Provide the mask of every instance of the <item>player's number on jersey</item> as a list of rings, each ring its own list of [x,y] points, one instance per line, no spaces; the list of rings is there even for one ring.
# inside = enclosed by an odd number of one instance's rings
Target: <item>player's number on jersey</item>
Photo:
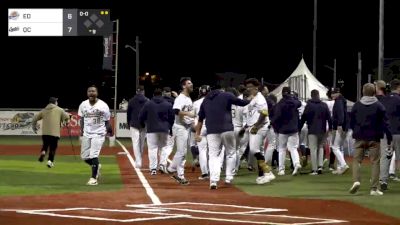
[[[70,33],[72,31],[72,27],[68,27],[68,32]]]
[[[236,112],[235,109],[233,109],[231,110],[232,114],[232,118],[236,118],[235,117]]]
[[[101,122],[101,118],[99,117],[95,118],[93,118],[93,124],[100,124]]]

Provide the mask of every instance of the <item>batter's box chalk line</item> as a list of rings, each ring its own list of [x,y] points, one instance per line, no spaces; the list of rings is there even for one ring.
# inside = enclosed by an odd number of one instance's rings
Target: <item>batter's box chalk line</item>
[[[25,214],[75,219],[80,219],[115,222],[128,223],[148,221],[162,221],[176,219],[186,219],[203,220],[225,222],[235,224],[261,224],[294,225],[334,224],[345,223],[349,221],[342,220],[296,216],[273,214],[266,214],[271,213],[281,212],[287,213],[288,209],[268,208],[264,208],[238,205],[188,202],[176,202],[172,203],[150,204],[131,204],[127,205],[130,209],[113,209],[95,208],[81,207],[58,209],[42,209],[32,210],[10,209],[2,209],[1,211],[15,212]],[[104,212],[104,217],[77,215],[73,215],[75,211],[83,214],[90,211]],[[107,217],[107,213],[121,213],[128,219],[119,219]],[[235,215],[242,216],[246,216],[247,220],[228,218]],[[299,220],[297,222],[273,222],[274,219],[293,221]],[[206,207],[211,208],[211,207],[218,208],[218,210],[201,210]],[[207,214],[204,216],[195,216],[190,214]],[[307,220],[307,222],[300,222],[300,220]],[[148,217],[143,217],[144,214]]]

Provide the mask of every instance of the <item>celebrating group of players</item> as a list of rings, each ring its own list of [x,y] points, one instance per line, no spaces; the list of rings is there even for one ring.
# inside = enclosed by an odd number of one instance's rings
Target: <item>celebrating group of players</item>
[[[350,189],[350,193],[356,193],[360,186],[360,165],[367,149],[372,164],[371,181],[371,195],[382,195],[388,188],[388,179],[400,180],[394,176],[395,170],[391,169],[395,156],[398,164],[400,156],[400,80],[393,80],[390,84],[391,93],[386,95],[386,84],[382,81],[378,81],[374,84],[368,83],[363,86],[363,96],[352,108],[351,113],[347,112],[347,102],[337,87],[327,94],[332,101],[321,102],[319,90],[311,90],[311,99],[303,104],[289,87],[282,87],[282,97],[279,101],[255,78],[248,79],[236,89],[230,88],[224,89],[218,86],[212,89],[207,85],[200,86],[199,97],[193,104],[190,95],[193,91],[193,82],[188,78],[182,78],[180,83],[182,90],[179,95],[167,87],[155,90],[151,99],[146,98],[143,87],[139,86],[136,95],[128,102],[127,117],[131,132],[136,167],[141,169],[145,138],[147,141],[150,175],[156,175],[157,171],[168,174],[180,184],[188,186],[189,182],[185,177],[185,167],[187,151],[190,147],[195,162],[198,162],[201,172],[200,180],[210,180],[210,189],[217,189],[220,179],[221,169],[225,168],[225,184],[231,184],[240,167],[242,159],[246,159],[250,170],[255,164],[258,169],[257,184],[264,184],[276,179],[271,167],[277,162],[277,175],[285,175],[286,151],[290,152],[292,175],[297,175],[306,163],[308,153],[311,157],[311,175],[322,174],[324,160],[328,157],[329,151],[324,151],[324,146],[330,146],[330,165],[333,174],[343,174],[349,169],[342,151],[344,141],[349,134],[355,139],[352,167],[353,171],[353,184]],[[81,103],[78,114],[81,118],[81,157],[91,168],[92,175],[87,184],[97,185],[101,165],[98,159],[106,134],[112,135],[112,129],[109,122],[110,112],[107,104],[97,98],[97,88],[93,86],[87,89],[88,99]],[[42,119],[43,145],[39,159],[41,162],[50,147],[48,167],[53,167],[54,156],[60,134],[60,121],[68,121],[69,117],[57,104],[57,98],[50,98],[48,106],[35,116],[32,128],[37,131],[36,122]],[[172,161],[168,161],[175,145],[176,150]],[[333,169],[335,157],[337,161],[337,168]]]
[[[341,95],[339,89],[335,89],[332,93],[333,100],[330,108],[326,103],[321,101],[317,89],[311,92],[312,99],[308,101],[307,105],[301,103],[289,87],[282,88],[282,99],[278,102],[258,80],[254,78],[247,79],[238,89],[232,88],[223,89],[218,86],[212,89],[206,85],[201,86],[199,92],[199,99],[193,103],[189,95],[193,92],[193,84],[190,79],[184,77],[181,81],[182,92],[178,95],[167,88],[163,90],[157,89],[151,101],[144,97],[143,87],[138,88],[136,95],[129,101],[127,114],[132,133],[133,148],[137,167],[142,167],[143,146],[146,135],[147,139],[151,175],[156,175],[158,170],[163,173],[173,174],[172,177],[179,183],[183,185],[190,184],[184,175],[187,150],[190,148],[195,159],[198,159],[201,172],[200,180],[210,179],[210,189],[217,189],[222,167],[225,168],[225,184],[231,184],[240,166],[244,153],[248,152],[247,160],[251,169],[255,162],[258,171],[257,184],[264,184],[276,179],[271,168],[274,152],[278,152],[278,175],[285,175],[286,150],[290,151],[290,157],[292,161],[292,175],[297,175],[302,167],[298,148],[301,143],[306,142],[310,150],[312,166],[312,175],[321,174],[324,160],[324,144],[329,133],[332,144],[332,155],[338,159],[337,168],[332,173],[337,174],[344,174],[349,168],[341,150],[348,127],[348,121],[346,101]],[[168,157],[176,143],[176,150],[172,162],[168,163]],[[307,152],[304,146],[300,146],[302,157],[307,157]],[[158,163],[158,153],[161,157]],[[335,130],[332,134],[328,131]]]

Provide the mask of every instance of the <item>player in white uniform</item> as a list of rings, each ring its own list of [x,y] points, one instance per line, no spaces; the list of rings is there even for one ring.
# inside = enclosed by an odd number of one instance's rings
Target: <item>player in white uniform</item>
[[[160,164],[159,171],[162,173],[168,173],[167,168],[168,162],[168,158],[172,152],[175,142],[174,143],[175,138],[173,135],[172,131],[172,127],[171,126],[171,131],[168,135],[167,141],[167,145],[164,147],[162,149],[160,157]],[[173,106],[175,98],[178,96],[176,92],[172,91],[170,87],[164,87],[163,90],[163,94],[162,94],[164,99],[172,104]]]
[[[193,91],[193,84],[189,78],[181,78],[181,85],[183,90],[178,97],[174,101],[173,109],[175,112],[175,121],[173,127],[173,133],[175,137],[175,141],[177,149],[172,162],[168,167],[168,171],[175,173],[172,177],[174,179],[179,183],[183,185],[188,185],[189,181],[184,177],[184,168],[186,160],[188,142],[190,138],[191,127],[193,126],[195,116],[193,110],[193,104],[189,94]]]
[[[98,183],[99,171],[101,167],[98,157],[99,157],[102,146],[105,140],[106,133],[112,136],[113,131],[110,122],[110,111],[108,105],[103,101],[97,98],[98,94],[97,88],[94,86],[90,86],[87,91],[87,95],[89,99],[82,102],[79,107],[78,114],[80,116],[81,134],[82,138],[81,149],[81,158],[91,167],[92,175],[86,185],[97,185]]]
[[[329,132],[327,138],[327,142],[329,146],[330,150],[329,163],[329,168],[330,170],[334,170],[335,155],[334,154],[331,148],[332,138],[332,132]],[[327,104],[331,117],[333,114],[333,106],[335,101],[332,99],[331,98],[331,91],[328,91],[327,96],[330,100],[326,101],[323,101]],[[328,159],[328,155],[327,154],[325,155],[324,164]],[[328,128],[328,123],[327,126]]]
[[[240,166],[241,160],[240,160],[245,151],[248,144],[249,138],[249,132],[244,132],[243,135],[239,135],[240,131],[241,131],[245,124],[243,111],[246,106],[242,107],[243,106],[232,105],[232,121],[234,128],[234,132],[236,140],[236,151],[237,157],[235,169],[235,174],[238,171]],[[245,91],[245,87],[240,87],[239,85],[238,91],[231,89],[230,89],[226,91],[231,92],[240,99],[243,99],[243,92]]]
[[[307,157],[307,152],[309,152],[308,145],[308,129],[307,125],[305,125],[301,128],[299,136],[299,141],[300,147],[299,145],[301,156],[301,163],[302,167],[304,167],[306,166],[308,162]],[[302,101],[301,102],[301,106],[299,109],[299,117],[300,119],[302,115],[306,106],[306,102]]]
[[[265,162],[265,158],[263,154],[264,148],[264,140],[267,134],[269,124],[268,111],[268,106],[266,100],[263,95],[259,91],[260,82],[255,78],[251,78],[246,80],[245,84],[247,89],[250,93],[251,98],[252,96],[251,102],[247,106],[244,111],[247,115],[246,126],[250,128],[249,140],[250,154],[256,158],[258,167],[258,177],[256,180],[256,184],[264,184],[272,181],[275,177],[270,168]]]
[[[196,143],[198,148],[199,154],[199,161],[201,173],[202,174],[199,178],[199,180],[204,180],[209,179],[208,155],[207,133],[207,132],[205,124],[204,122],[203,125],[201,129],[200,134],[202,137],[201,141]],[[200,88],[199,92],[199,96],[200,98],[193,103],[194,112],[196,116],[195,120],[195,124],[196,126],[198,122],[198,118],[201,104],[203,103],[204,98],[210,91],[210,87],[207,85],[202,85]],[[193,138],[194,140],[194,135]]]

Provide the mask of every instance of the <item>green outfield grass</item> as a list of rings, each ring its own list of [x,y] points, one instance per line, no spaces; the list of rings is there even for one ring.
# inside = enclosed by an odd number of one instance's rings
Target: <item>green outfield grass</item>
[[[295,177],[290,175],[281,176],[277,176],[273,182],[265,185],[255,185],[256,173],[249,173],[246,169],[241,169],[238,176],[235,179],[235,186],[251,195],[257,195],[279,197],[297,198],[308,199],[324,199],[350,201],[365,207],[370,208],[385,214],[400,218],[400,212],[399,208],[400,202],[400,182],[389,182],[389,191],[385,192],[383,196],[369,196],[370,184],[369,180],[370,174],[370,166],[365,163],[362,167],[362,176],[361,187],[356,195],[351,195],[348,191],[352,184],[351,169],[344,175],[340,176],[331,174],[327,171],[323,175],[313,176],[307,174],[303,175],[299,175]]]
[[[0,145],[41,145],[42,141],[41,136],[0,136]],[[61,137],[59,141],[59,145],[64,146],[71,146],[71,139],[68,137]],[[120,138],[122,139],[117,139],[127,147],[132,145],[131,143],[131,139],[129,138]],[[73,145],[78,147],[80,145],[79,142],[79,138],[77,137],[72,137],[72,143]],[[108,146],[108,138],[106,138],[105,145],[106,146]]]
[[[118,165],[115,156],[102,156],[100,159],[102,166],[102,176],[100,179],[100,185],[96,186],[87,186],[86,183],[91,176],[90,168],[78,158],[76,159],[72,156],[56,156],[55,168],[48,169],[45,162],[39,163],[36,155],[26,156],[0,156],[0,196],[23,195],[37,195],[52,194],[69,193],[84,192],[103,191],[118,190],[122,188],[122,182]]]

